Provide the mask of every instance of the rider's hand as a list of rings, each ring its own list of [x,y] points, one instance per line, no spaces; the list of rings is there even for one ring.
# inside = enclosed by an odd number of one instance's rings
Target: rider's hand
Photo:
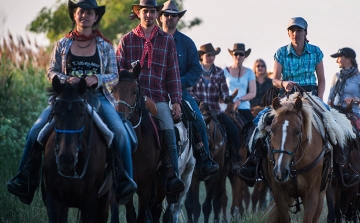
[[[290,81],[283,81],[282,84],[284,88],[287,92],[291,92],[294,86],[295,83],[296,85],[296,82]]]
[[[181,112],[181,108],[179,103],[175,103],[173,104],[172,105],[172,112],[173,120],[178,120],[180,118]]]
[[[86,77],[85,79],[88,87],[92,87],[93,85],[97,86],[98,80],[97,76],[93,75],[91,76],[86,76]]]
[[[74,84],[79,82],[80,80],[80,78],[76,77],[69,77],[66,81],[71,84]]]

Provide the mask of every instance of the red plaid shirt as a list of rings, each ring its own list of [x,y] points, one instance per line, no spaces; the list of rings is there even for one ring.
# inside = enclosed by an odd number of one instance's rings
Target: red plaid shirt
[[[153,48],[152,63],[149,69],[148,66],[148,56],[145,57],[144,65],[142,66],[139,78],[139,86],[144,90],[144,95],[151,98],[156,102],[168,102],[170,97],[172,103],[181,103],[182,94],[180,74],[177,57],[175,43],[172,37],[161,30],[160,29],[151,41]],[[116,56],[119,72],[124,69],[129,70],[132,68],[131,63],[137,60],[140,60],[143,52],[145,40],[139,37],[132,31],[123,36],[121,39],[116,52]]]
[[[218,114],[221,112],[220,103],[220,99],[226,100],[225,99],[229,94],[229,89],[227,85],[223,70],[220,68],[215,66],[212,72],[210,75],[210,79],[208,84],[206,86],[203,75],[202,71],[201,76],[197,82],[193,87],[188,88],[189,93],[196,99],[197,99],[201,102],[206,102],[210,105],[212,110]]]

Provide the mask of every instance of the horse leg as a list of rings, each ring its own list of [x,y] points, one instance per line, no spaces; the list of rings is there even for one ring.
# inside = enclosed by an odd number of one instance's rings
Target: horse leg
[[[151,219],[147,219],[149,216],[148,212],[149,212],[148,206],[149,208],[149,202],[151,195],[151,190],[152,188],[151,183],[146,184],[148,185],[143,185],[138,187],[138,192],[137,190],[138,198],[138,213],[136,221],[137,222],[145,223],[146,222],[152,222],[152,220]],[[151,180],[147,181],[150,182],[151,182]]]
[[[187,194],[186,195],[185,203],[185,207],[187,215],[188,221],[190,223],[194,223],[193,218],[193,211],[192,213],[193,207],[193,197],[192,188],[192,184],[191,184]]]
[[[230,181],[232,189],[232,203],[230,212],[232,216],[233,219],[237,219],[243,214],[244,210],[244,208],[242,204],[243,196],[243,195],[241,192],[240,178],[230,173],[229,173],[228,177]]]
[[[279,222],[284,223],[290,223],[289,207],[288,206],[291,199],[290,196],[283,192],[284,191],[280,188],[278,186],[276,182],[275,181],[272,185],[274,197],[275,205],[276,203],[276,208],[278,212],[279,218]]]
[[[302,200],[304,208],[304,213],[303,222],[306,223],[318,222],[318,219],[320,216],[323,205],[323,197],[325,194],[325,190],[320,193],[318,189],[313,188],[307,195],[306,193],[306,197],[302,197]],[[317,185],[319,184],[314,184]]]
[[[216,188],[216,181],[217,181],[216,177],[212,176],[209,180],[205,181],[206,193],[206,197],[204,202],[202,206],[202,210],[204,215],[204,222],[206,223],[210,220],[209,219],[212,209],[212,202]]]
[[[226,192],[226,178],[225,176],[221,178],[220,178],[218,182],[213,200],[214,219],[214,221],[219,222],[220,222],[221,209],[222,205],[221,201],[223,193]],[[225,213],[226,215],[226,212]]]
[[[201,212],[201,206],[199,200],[199,190],[200,182],[197,178],[199,177],[197,175],[193,175],[191,187],[192,188],[191,190],[193,202],[193,212],[192,210],[193,216],[193,222],[197,223],[199,219]]]
[[[155,186],[155,190],[156,190],[155,194],[154,201],[151,208],[152,219],[154,223],[160,222],[160,218],[162,213],[162,203],[166,196],[164,188],[162,184],[163,174],[162,176],[161,171],[158,171],[157,175],[156,173]]]
[[[259,201],[260,193],[259,193],[262,181],[257,181],[254,186],[253,191],[251,196],[252,204],[252,213],[256,213],[257,212],[256,208],[258,203],[259,203],[260,206],[260,202],[257,201]]]
[[[335,192],[337,187],[335,181],[335,179],[334,179],[330,182],[331,184],[328,188],[327,186],[326,194],[327,208],[328,206],[327,222],[330,223],[335,223],[336,218],[335,211]]]
[[[136,215],[135,208],[133,202],[133,197],[131,197],[128,202],[128,203],[125,204],[126,212],[126,219],[128,223],[136,222]]]
[[[221,200],[222,217],[222,221],[225,222],[227,222],[227,208],[228,198],[226,192],[226,188],[223,188]]]

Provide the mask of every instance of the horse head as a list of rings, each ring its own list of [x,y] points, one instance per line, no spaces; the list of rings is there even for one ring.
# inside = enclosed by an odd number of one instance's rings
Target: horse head
[[[271,127],[270,136],[272,161],[274,165],[273,172],[276,181],[281,182],[287,182],[291,173],[291,169],[294,164],[296,154],[302,142],[303,120],[303,116],[300,112],[303,106],[301,98],[297,97],[295,103],[291,104],[292,106],[287,105],[287,106],[281,104],[278,98],[274,98],[272,105],[275,112],[275,116],[272,122]]]
[[[139,77],[141,69],[140,63],[136,63],[136,64],[131,72],[127,70],[122,70],[119,74],[119,81],[117,85],[112,88],[112,93],[116,100],[116,109],[118,113],[122,114],[124,118],[131,119],[135,112],[136,107],[140,101],[140,89],[137,82],[137,78]]]
[[[82,139],[84,127],[86,120],[86,103],[83,95],[86,90],[86,82],[83,78],[76,84],[71,84],[67,82],[63,85],[55,75],[52,82],[52,87],[56,94],[56,97],[53,106],[52,115],[55,122],[55,149],[56,161],[58,168],[58,172],[62,175],[68,175],[72,174],[76,175],[76,165],[78,161],[78,155],[82,148]]]

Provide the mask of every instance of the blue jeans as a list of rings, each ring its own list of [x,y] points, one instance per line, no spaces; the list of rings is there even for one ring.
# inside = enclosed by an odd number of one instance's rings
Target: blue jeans
[[[40,115],[28,133],[23,153],[19,166],[19,171],[23,168],[27,160],[31,150],[34,145],[35,141],[36,142],[38,135],[42,128],[46,125],[47,121],[52,109],[52,107],[50,104]]]
[[[104,122],[107,126],[114,134],[114,143],[118,150],[122,159],[125,170],[126,170],[131,178],[133,178],[132,160],[131,151],[131,146],[130,137],[125,127],[123,122],[113,106],[106,98],[103,93],[97,93],[96,95],[101,103],[101,107],[98,112]]]
[[[194,111],[195,111],[196,115],[196,120],[195,120],[192,122],[196,129],[200,135],[202,142],[204,145],[205,150],[209,156],[210,153],[209,148],[209,144],[206,129],[206,125],[204,121],[203,117],[197,104],[194,99],[188,92],[185,88],[185,91],[183,88],[183,93],[182,98],[183,100],[188,101]]]

